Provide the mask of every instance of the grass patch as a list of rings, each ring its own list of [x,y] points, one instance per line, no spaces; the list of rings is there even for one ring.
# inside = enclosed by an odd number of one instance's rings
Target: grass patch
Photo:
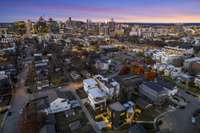
[[[157,108],[156,108],[152,106],[152,107],[149,108],[142,111],[142,113],[140,115],[139,119],[137,120],[142,121],[153,121],[155,117],[159,115],[160,114],[157,110]]]

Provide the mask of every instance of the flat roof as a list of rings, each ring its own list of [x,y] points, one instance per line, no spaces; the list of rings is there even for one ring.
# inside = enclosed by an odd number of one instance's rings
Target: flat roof
[[[94,89],[89,89],[88,92],[88,94],[92,96],[94,98],[104,97],[105,95],[104,91],[103,93],[99,88],[92,88]]]
[[[157,92],[161,92],[164,91],[164,88],[160,85],[158,83],[152,82],[144,82],[146,83],[142,83],[145,85]]]
[[[91,79],[87,79],[83,80],[83,82],[88,84],[89,85],[96,85],[97,83],[94,79],[90,78]]]
[[[122,112],[120,111],[125,111],[125,107],[119,102],[115,102],[115,103],[109,105],[110,109],[113,109],[111,110]]]
[[[163,80],[158,80],[158,82],[157,83],[161,86],[171,90],[173,90],[173,89],[175,86],[173,84]]]

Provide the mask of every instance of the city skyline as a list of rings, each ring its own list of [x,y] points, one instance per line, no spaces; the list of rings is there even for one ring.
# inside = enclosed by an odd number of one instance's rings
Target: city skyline
[[[0,12],[1,22],[11,22],[19,20],[28,20],[26,19],[37,20],[39,16],[43,16],[46,18],[51,17],[57,20],[65,20],[69,17],[72,17],[73,19],[82,20],[90,19],[94,21],[104,21],[110,18],[114,18],[118,22],[138,22],[161,23],[196,23],[200,22],[200,9],[197,7],[200,5],[200,1],[194,0],[170,0],[166,1],[158,0],[140,0],[135,1],[131,0],[103,0],[99,1],[89,0],[75,0],[71,1],[61,0],[56,1],[50,0],[41,0],[43,1],[35,0],[26,1],[24,0],[9,0],[5,1],[1,1],[0,8]]]
[[[0,126],[0,133],[120,133],[135,133],[139,132],[150,133],[200,133],[200,11],[200,0],[0,0]]]

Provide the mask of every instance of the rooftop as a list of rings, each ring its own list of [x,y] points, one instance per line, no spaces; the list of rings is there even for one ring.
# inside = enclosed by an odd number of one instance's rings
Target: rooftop
[[[173,90],[174,87],[176,87],[172,84],[163,80],[158,80],[157,83],[161,86],[171,90]]]
[[[91,86],[97,85],[97,82],[93,79],[86,79],[84,80],[83,81],[83,82]]]
[[[164,91],[163,87],[157,83],[153,82],[147,82],[143,83],[143,84],[149,87],[153,90],[157,92],[161,92]]]
[[[186,58],[185,62],[191,62],[196,61],[200,61],[200,58],[198,57],[195,57],[187,59]]]
[[[95,100],[96,99],[100,98],[105,97],[105,94],[98,88],[95,88],[88,90],[88,94],[92,96]]]
[[[115,103],[109,105],[110,109],[114,110],[112,111],[117,111],[122,112],[120,111],[125,111],[125,107],[120,103],[119,102],[115,102]]]

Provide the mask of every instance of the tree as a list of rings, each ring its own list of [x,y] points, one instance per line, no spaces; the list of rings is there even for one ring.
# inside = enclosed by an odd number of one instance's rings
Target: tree
[[[26,23],[23,21],[19,21],[15,23],[15,29],[17,34],[24,35],[25,34],[27,29],[26,28]]]
[[[40,129],[44,124],[46,120],[47,116],[46,113],[42,112],[39,112],[37,107],[36,103],[29,103],[25,108],[23,111],[22,115],[20,116],[22,117],[20,121],[21,131],[21,133],[38,133]]]

